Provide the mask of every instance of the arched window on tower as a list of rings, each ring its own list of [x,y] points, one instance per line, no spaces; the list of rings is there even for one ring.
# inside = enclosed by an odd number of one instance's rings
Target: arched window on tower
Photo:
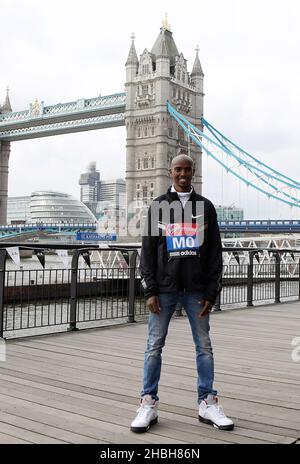
[[[155,134],[155,130],[153,125],[152,127],[152,136],[156,135]]]
[[[146,200],[148,195],[148,190],[147,186],[143,186],[143,200]]]
[[[153,156],[151,159],[151,168],[153,169],[155,166],[155,161]]]
[[[149,74],[149,64],[145,64],[147,65],[143,65],[142,68],[142,74]]]
[[[148,160],[148,158],[144,158],[143,163],[143,167],[144,169],[148,169],[149,165]]]

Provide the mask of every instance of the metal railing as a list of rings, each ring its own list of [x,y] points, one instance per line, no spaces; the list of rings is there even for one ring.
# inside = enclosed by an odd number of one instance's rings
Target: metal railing
[[[140,282],[139,259],[139,248],[117,246],[102,248],[95,246],[71,245],[59,244],[26,246],[22,244],[2,243],[0,247],[0,336],[7,338],[68,330],[120,323],[134,322],[147,316],[147,311]],[[224,257],[232,256],[229,261],[224,258],[223,281],[223,289],[215,304],[215,311],[230,307],[252,306],[260,302],[269,303],[278,303],[285,299],[300,298],[299,251],[291,250],[223,248]],[[59,258],[55,256],[55,266],[42,268],[36,256],[42,252],[48,261],[54,261],[55,252],[58,248],[67,249],[70,254],[68,267],[59,265]],[[9,261],[6,246],[19,246],[20,252],[32,253],[34,257],[26,262],[26,258],[20,262],[24,265],[19,269]]]

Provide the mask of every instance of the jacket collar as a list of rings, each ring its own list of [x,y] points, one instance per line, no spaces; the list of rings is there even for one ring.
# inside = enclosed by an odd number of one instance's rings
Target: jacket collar
[[[177,193],[178,192],[173,192],[171,191],[172,187],[171,185],[168,189],[166,194],[168,201],[173,202],[171,201],[176,201],[176,200],[180,201],[179,197]],[[189,201],[192,201],[197,199],[197,195],[194,189],[194,187],[192,187],[192,190],[191,195]]]

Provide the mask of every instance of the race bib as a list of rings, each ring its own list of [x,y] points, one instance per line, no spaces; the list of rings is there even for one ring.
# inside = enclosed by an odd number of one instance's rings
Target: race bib
[[[176,223],[174,224],[167,224],[165,229],[166,231],[166,238],[167,250],[170,257],[180,257],[180,258],[196,256],[199,254],[200,242],[199,244],[198,224],[186,223]]]

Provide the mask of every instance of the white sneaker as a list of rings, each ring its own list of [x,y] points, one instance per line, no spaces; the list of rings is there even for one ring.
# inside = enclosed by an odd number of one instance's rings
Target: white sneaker
[[[199,406],[199,421],[212,425],[217,428],[221,430],[233,430],[234,424],[232,420],[226,417],[222,407],[218,403],[218,399],[212,395],[208,395],[207,399],[202,401]]]
[[[141,404],[137,412],[137,416],[131,424],[131,431],[136,433],[140,433],[147,432],[150,428],[150,427],[158,422],[158,415],[157,411],[158,405],[158,401],[154,400],[150,395],[145,395],[142,399]]]

